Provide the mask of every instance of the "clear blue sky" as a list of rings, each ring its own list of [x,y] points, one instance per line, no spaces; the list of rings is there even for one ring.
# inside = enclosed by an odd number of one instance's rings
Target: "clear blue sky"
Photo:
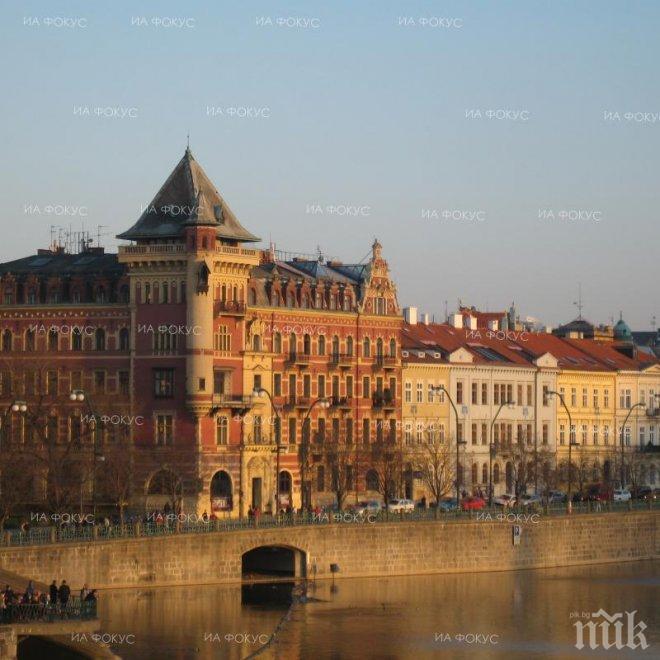
[[[106,225],[106,246],[115,247],[114,235],[132,225],[184,151],[188,131],[193,152],[245,226],[281,249],[313,253],[319,244],[326,253],[350,261],[362,259],[377,235],[397,279],[400,302],[442,316],[445,300],[498,309],[514,300],[520,312],[554,324],[575,317],[578,282],[582,282],[585,317],[602,322],[621,311],[635,329],[647,329],[654,314],[660,319],[658,228],[660,1],[493,1],[435,2],[364,0],[292,3],[204,1],[179,2],[87,0],[78,2],[15,2],[2,5],[0,31],[4,51],[2,113],[4,175],[0,192],[5,226],[1,259],[19,258],[49,244],[51,224]],[[309,204],[325,207],[347,204],[368,208],[360,218],[307,212]],[[422,210],[482,212],[483,222],[422,217]],[[207,108],[266,108],[267,117],[243,118],[209,114]],[[75,115],[74,108],[123,108],[137,117],[114,118]],[[42,210],[58,203],[85,207],[87,216],[64,218]],[[131,26],[131,22],[180,19],[193,27]],[[583,210],[601,219],[573,221],[557,217],[561,211]],[[524,119],[488,119],[486,111],[525,111]],[[277,26],[277,18],[310,19],[310,28]],[[43,19],[72,18],[79,27],[46,26]],[[540,208],[552,211],[556,219],[538,220]],[[482,119],[466,119],[467,109],[481,110]],[[639,119],[624,119],[627,112],[649,114]],[[605,111],[620,113],[620,119],[604,119]],[[29,204],[39,206],[41,213],[25,213]],[[257,26],[257,16],[274,24]]]

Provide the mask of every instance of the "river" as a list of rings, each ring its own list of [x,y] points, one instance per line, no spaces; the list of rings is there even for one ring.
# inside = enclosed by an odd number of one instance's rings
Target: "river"
[[[538,659],[660,657],[660,561],[639,562],[528,571],[319,581],[308,589],[309,602],[294,606],[277,639],[259,658],[330,660],[358,659],[491,658]],[[100,603],[101,632],[116,635],[112,649],[126,660],[170,660],[244,658],[260,647],[287,612],[291,586],[282,584],[253,587],[215,586],[104,591]],[[636,610],[634,623],[648,626],[643,632],[648,648],[602,650],[602,643],[594,650],[576,650],[576,621],[587,623],[586,615],[602,609],[610,615]],[[629,642],[624,627],[623,644]]]

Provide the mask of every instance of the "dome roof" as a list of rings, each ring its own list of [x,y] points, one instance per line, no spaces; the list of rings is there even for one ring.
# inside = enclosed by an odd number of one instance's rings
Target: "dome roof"
[[[614,327],[614,338],[620,340],[626,340],[628,341],[632,340],[632,333],[630,328],[624,320],[621,317]]]

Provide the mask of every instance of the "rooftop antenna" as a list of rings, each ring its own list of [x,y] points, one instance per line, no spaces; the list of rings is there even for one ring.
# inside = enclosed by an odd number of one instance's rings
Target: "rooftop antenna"
[[[191,150],[190,149],[190,135],[188,131],[187,136],[187,151]]]
[[[654,314],[651,319],[651,327],[653,332],[657,331],[656,330],[656,317]]]
[[[573,302],[574,305],[577,306],[578,310],[578,320],[582,320],[582,314],[583,304],[581,287],[581,283],[578,283],[578,300]]]
[[[446,322],[448,322],[448,300],[445,300],[444,303],[445,321]]]

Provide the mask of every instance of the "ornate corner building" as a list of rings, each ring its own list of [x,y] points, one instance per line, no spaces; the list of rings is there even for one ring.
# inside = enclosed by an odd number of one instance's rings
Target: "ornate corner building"
[[[245,515],[251,506],[266,510],[333,500],[332,469],[323,464],[323,450],[333,441],[350,453],[377,441],[395,441],[400,415],[400,353],[398,345],[402,316],[380,243],[373,243],[371,259],[361,265],[302,258],[249,246],[261,240],[244,228],[188,149],[136,223],[117,237],[131,242],[114,255],[86,246],[74,255],[55,247],[33,256],[0,265],[2,296],[2,402],[7,410],[1,426],[22,442],[32,428],[46,425],[56,446],[78,441],[79,455],[103,453],[118,429],[130,438],[130,504],[147,511],[175,500],[185,511]],[[346,486],[356,499],[375,487],[366,464],[356,467]],[[26,402],[26,413],[11,411],[11,403],[19,399]],[[28,372],[40,369],[45,373],[35,386]],[[90,416],[105,422],[86,434]],[[80,492],[91,493],[84,475],[79,474]],[[85,400],[71,400],[71,391],[82,391]],[[44,473],[42,491],[49,491],[49,476]]]

